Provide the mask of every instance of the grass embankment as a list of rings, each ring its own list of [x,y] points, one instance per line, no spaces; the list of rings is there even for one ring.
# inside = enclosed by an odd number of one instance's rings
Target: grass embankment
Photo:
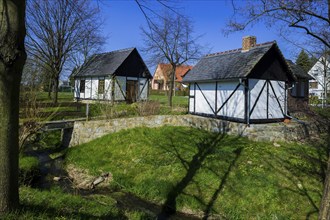
[[[277,144],[252,142],[245,139],[228,136],[224,137],[204,131],[185,127],[163,127],[159,128],[137,128],[108,135],[69,150],[67,156],[67,164],[73,164],[78,167],[86,169],[93,175],[98,175],[104,172],[112,172],[113,180],[109,186],[113,189],[119,189],[133,194],[144,200],[160,204],[166,204],[181,211],[197,213],[202,216],[214,215],[228,219],[296,219],[317,218],[318,207],[322,191],[322,179],[324,175],[326,152],[322,147],[312,147],[307,145],[282,143]]]

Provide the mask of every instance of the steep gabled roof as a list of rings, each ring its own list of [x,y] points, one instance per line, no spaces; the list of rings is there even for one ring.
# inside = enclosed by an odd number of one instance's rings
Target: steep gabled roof
[[[89,58],[81,67],[78,72],[74,77],[96,76],[108,76],[114,74],[116,71],[126,59],[133,51],[133,50],[137,50],[134,48],[130,48],[126,49],[118,50],[106,53],[96,54]]]
[[[181,82],[182,81],[182,77],[186,75],[185,74],[193,68],[193,66],[185,65],[181,65],[176,67],[176,71],[175,76],[176,74],[176,80],[177,82]],[[167,64],[162,63],[158,64],[158,68],[162,71],[164,79],[167,80],[169,79],[167,79],[172,68],[171,64]],[[156,70],[157,72],[157,69]]]
[[[261,44],[257,44],[253,47],[247,51],[242,51],[241,48],[224,52],[207,55],[201,59],[191,71],[189,71],[183,79],[183,82],[209,81],[210,80],[223,80],[230,79],[245,78],[252,72],[259,62],[269,51],[274,50],[279,60],[284,66],[290,74],[292,74],[282,54],[277,46],[276,42],[268,42]]]
[[[293,73],[296,77],[298,79],[307,79],[309,80],[314,78],[312,77],[306,72],[298,65],[294,63],[290,60],[286,60],[290,67]]]

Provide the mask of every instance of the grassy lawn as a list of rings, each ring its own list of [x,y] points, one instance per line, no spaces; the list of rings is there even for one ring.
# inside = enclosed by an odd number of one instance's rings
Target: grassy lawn
[[[203,216],[212,215],[217,218],[223,217],[227,219],[317,219],[318,208],[322,191],[322,182],[324,175],[326,152],[321,145],[310,146],[301,144],[277,143],[279,144],[253,142],[246,139],[229,136],[223,136],[192,128],[167,126],[159,128],[138,128],[111,134],[82,145],[69,149],[66,159],[66,164],[73,164],[77,167],[87,169],[91,175],[99,175],[103,172],[112,172],[113,180],[110,184],[110,188],[120,190],[134,194],[144,200],[161,205],[165,204],[180,211],[194,213]]]
[[[64,102],[70,102],[74,100],[74,96],[73,92],[59,92],[58,95],[58,101],[59,103]],[[39,92],[37,98],[38,101],[41,102],[51,102],[52,100],[48,98],[48,92]]]
[[[21,210],[6,215],[2,219],[15,219],[33,220],[38,219],[42,220],[47,219],[150,219],[147,214],[137,211],[122,211],[116,207],[116,201],[110,197],[97,195],[81,196],[64,193],[60,188],[53,188],[50,190],[40,190],[22,186],[20,189],[20,196]]]
[[[152,106],[139,103],[127,104],[123,102],[116,103],[113,107],[110,107],[110,103],[107,102],[93,103],[89,105],[90,111],[90,117],[106,116],[108,118],[129,117],[147,114],[186,114],[188,105],[188,98],[183,96],[177,96],[173,97],[173,108],[168,107],[168,103],[167,96],[161,95],[150,95],[149,100],[156,104]],[[44,92],[37,93],[37,105],[38,107],[30,109],[25,109],[25,106],[21,106],[21,110],[20,114],[21,122],[25,122],[34,118],[38,121],[45,121],[69,119],[82,118],[86,116],[86,104],[73,102],[73,93],[67,92],[60,92],[58,95],[58,104],[54,105],[50,99],[48,99],[48,93]],[[157,108],[153,111],[146,110],[154,107]],[[144,109],[141,109],[141,105]]]
[[[186,96],[173,96],[173,106],[188,107],[188,97]],[[161,105],[168,105],[168,97],[164,95],[150,95],[149,98],[149,100],[153,101],[157,101],[160,102]]]

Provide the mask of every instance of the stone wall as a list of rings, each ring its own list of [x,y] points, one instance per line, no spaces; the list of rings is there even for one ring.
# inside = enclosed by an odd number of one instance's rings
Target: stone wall
[[[206,130],[214,132],[225,132],[234,135],[245,136],[252,140],[261,141],[295,141],[304,139],[310,137],[311,135],[315,135],[316,132],[310,132],[314,130],[309,125],[298,123],[291,123],[287,124],[283,123],[259,124],[253,124],[249,126],[244,124],[225,121],[217,119],[190,115],[159,115],[155,116],[152,116],[129,118],[93,121],[78,121],[74,123],[74,128],[72,132],[72,136],[70,142],[70,146],[74,146],[91,141],[92,140],[107,134],[117,132],[121,130],[144,126],[145,127],[159,127],[164,125],[179,126],[187,126]]]

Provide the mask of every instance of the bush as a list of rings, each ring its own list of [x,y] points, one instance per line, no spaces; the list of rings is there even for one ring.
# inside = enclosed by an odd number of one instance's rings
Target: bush
[[[144,101],[136,103],[136,109],[139,116],[141,116],[156,115],[160,113],[160,103],[157,101]]]

